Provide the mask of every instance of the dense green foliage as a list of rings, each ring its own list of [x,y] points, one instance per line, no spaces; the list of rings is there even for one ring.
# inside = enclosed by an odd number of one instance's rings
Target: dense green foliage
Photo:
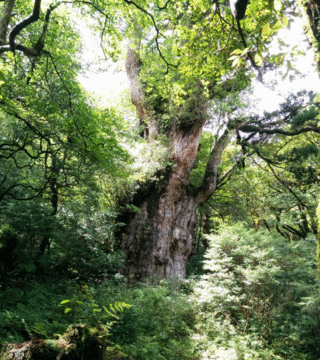
[[[115,274],[122,263],[123,256],[119,251],[111,254],[115,246],[113,239],[113,220],[116,215],[113,201],[109,201],[113,179],[124,178],[124,165],[130,158],[119,144],[122,127],[122,119],[114,109],[101,108],[86,94],[76,78],[81,69],[80,54],[81,47],[80,38],[65,10],[57,13],[46,42],[51,51],[44,56],[32,59],[30,68],[26,57],[19,52],[2,54],[1,61],[0,117],[1,121],[0,158],[0,277],[9,278],[13,276],[22,280],[31,278],[36,274],[43,276],[54,272],[84,279],[98,278],[109,271]],[[35,41],[39,24],[34,24],[23,37],[26,41]],[[17,6],[23,17],[28,10],[23,2]],[[58,46],[58,40],[66,45],[63,49]]]
[[[83,326],[87,332],[107,345],[118,345],[135,360],[224,360],[264,359],[319,360],[320,308],[316,240],[318,233],[316,210],[319,199],[319,132],[303,132],[291,137],[276,133],[254,132],[246,137],[234,131],[234,142],[224,149],[218,171],[223,173],[233,166],[232,172],[219,183],[213,197],[197,209],[198,222],[194,257],[190,259],[187,279],[150,279],[143,284],[122,276],[124,257],[117,215],[125,208],[135,189],[143,186],[151,193],[173,167],[166,131],[177,127],[186,134],[198,120],[204,118],[208,109],[214,114],[216,132],[203,131],[188,190],[195,193],[209,175],[207,165],[213,148],[226,128],[251,120],[283,126],[284,131],[298,131],[303,127],[315,126],[320,117],[320,103],[314,94],[303,92],[290,96],[277,112],[248,116],[239,97],[239,91],[247,86],[254,75],[248,68],[250,55],[260,78],[268,68],[286,63],[289,71],[293,70],[288,53],[272,54],[269,47],[272,37],[279,29],[288,25],[290,12],[295,10],[292,1],[250,1],[243,27],[247,44],[239,36],[235,19],[225,1],[155,2],[101,1],[85,4],[75,1],[72,7],[56,6],[44,50],[39,56],[27,56],[22,52],[2,51],[0,65],[0,344],[58,338],[71,326]],[[141,64],[140,79],[146,95],[146,104],[153,109],[155,119],[162,130],[156,140],[146,141],[139,138],[139,125],[127,131],[123,120],[125,109],[101,108],[83,89],[76,79],[84,67],[81,58],[81,41],[70,9],[77,12],[81,22],[89,14],[91,27],[100,31],[105,54],[115,61],[122,57],[121,43],[127,37],[141,43]],[[19,42],[29,46],[37,42],[42,23],[36,22],[19,34]],[[17,1],[18,20],[29,15],[31,1]],[[123,144],[129,147],[135,161],[133,165]],[[132,213],[141,211],[136,207],[131,207]],[[14,25],[14,15],[9,26]]]
[[[22,284],[13,283],[2,286],[0,314],[1,318],[0,335],[3,342],[23,342],[35,334],[46,339],[65,332],[70,323],[85,323],[93,327],[100,323],[108,326],[108,344],[118,343],[124,352],[136,359],[222,359],[305,359],[315,360],[319,358],[320,350],[317,340],[320,332],[318,287],[315,248],[315,238],[311,235],[301,241],[290,242],[275,232],[251,229],[240,223],[223,227],[217,234],[209,236],[209,247],[204,260],[204,275],[187,280],[173,279],[169,281],[150,281],[150,285],[130,284],[117,274],[112,281],[104,281],[99,284],[91,283],[80,285],[75,281],[54,278]],[[121,313],[113,310],[120,301],[132,306]]]
[[[317,339],[319,335],[319,314],[320,306],[318,291],[317,271],[315,253],[315,239],[312,235],[302,241],[290,243],[274,231],[249,229],[242,223],[222,228],[217,235],[209,236],[210,246],[205,256],[204,267],[209,271],[196,286],[195,293],[200,306],[201,329],[199,341],[206,354],[206,358],[237,359],[279,359],[283,358],[302,359],[318,359],[320,349]]]

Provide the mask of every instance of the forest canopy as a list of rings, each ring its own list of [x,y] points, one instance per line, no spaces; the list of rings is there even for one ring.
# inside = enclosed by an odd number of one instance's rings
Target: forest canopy
[[[265,82],[270,73],[280,68],[287,77],[299,76],[292,61],[303,53],[299,47],[287,49],[277,32],[291,26],[297,16],[304,16],[309,25],[306,32],[318,66],[320,6],[317,1],[247,1],[201,0],[181,1],[107,0],[77,1],[6,0],[1,2],[0,33],[0,339],[0,359],[25,356],[29,359],[92,359],[124,358],[153,360],[202,359],[286,359],[317,360],[320,355],[319,339],[320,319],[317,255],[318,241],[317,209],[319,197],[320,96],[302,88],[287,97],[276,110],[261,112],[254,108],[250,88],[253,81]],[[101,105],[93,94],[88,94],[77,78],[93,65],[84,62],[85,45],[79,29],[82,25],[89,28],[99,40],[103,55],[100,66],[105,69],[110,62],[122,64],[130,84],[129,91],[107,106]],[[277,37],[281,46],[275,52],[271,42]]]

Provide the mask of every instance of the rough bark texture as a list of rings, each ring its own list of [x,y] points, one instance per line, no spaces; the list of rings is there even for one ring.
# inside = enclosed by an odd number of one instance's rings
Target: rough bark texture
[[[140,213],[131,215],[132,217],[128,224],[125,235],[125,248],[127,257],[126,266],[126,271],[127,275],[133,275],[139,280],[143,280],[151,276],[155,276],[161,278],[169,278],[175,276],[185,277],[186,263],[194,247],[193,236],[196,220],[195,208],[193,198],[187,193],[186,189],[180,192],[180,200],[175,197],[176,193],[173,189],[172,183],[174,182],[175,174],[173,174],[168,183],[168,188],[146,198],[140,206]]]
[[[169,278],[175,276],[185,277],[186,271],[186,265],[194,247],[194,233],[197,222],[196,213],[196,204],[194,200],[194,196],[188,189],[190,173],[197,154],[201,132],[204,122],[196,124],[187,134],[182,131],[171,131],[174,166],[163,174],[164,179],[160,181],[153,181],[146,184],[136,194],[133,200],[133,204],[140,209],[140,213],[128,212],[124,214],[120,220],[126,224],[123,241],[126,254],[126,275],[134,275],[137,279],[142,280],[151,276],[156,276],[160,278]],[[161,173],[156,175],[161,178]]]
[[[156,122],[153,118],[151,109],[148,109],[145,103],[145,96],[143,88],[139,81],[140,63],[139,55],[140,45],[140,40],[136,44],[130,43],[127,47],[126,68],[126,72],[130,83],[131,97],[131,101],[135,106],[137,110],[140,125],[143,127],[143,136],[146,137],[155,138],[159,132],[159,128]]]
[[[192,98],[188,99],[185,106],[177,109],[181,116],[175,120],[167,134],[170,143],[171,159],[174,165],[162,172],[155,175],[156,180],[150,181],[142,185],[135,195],[132,204],[141,210],[138,212],[128,211],[122,214],[118,220],[126,225],[122,228],[122,242],[126,255],[126,275],[134,277],[139,280],[144,280],[149,277],[169,278],[175,276],[185,277],[187,261],[195,248],[195,239],[194,234],[197,223],[196,212],[197,207],[207,196],[202,194],[202,198],[195,199],[197,195],[209,192],[208,188],[201,189],[195,194],[190,187],[190,174],[199,149],[200,137],[207,118],[206,106],[207,100],[202,100],[203,95],[201,86],[196,86]],[[131,86],[131,94],[132,100],[137,109],[140,120],[144,119],[149,110],[145,108],[143,89],[139,81],[139,53],[129,48],[126,67]],[[214,150],[212,166],[216,169],[221,159],[221,151],[218,156]],[[144,136],[150,140],[150,129],[155,126],[148,117],[146,124],[148,130]],[[217,182],[217,170],[210,179],[214,181],[214,188],[210,188],[211,194],[215,190]]]

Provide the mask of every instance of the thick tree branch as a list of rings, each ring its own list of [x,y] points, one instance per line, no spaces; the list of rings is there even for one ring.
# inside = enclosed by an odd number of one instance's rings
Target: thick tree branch
[[[139,28],[136,35],[135,43],[128,44],[127,48],[126,67],[126,71],[130,84],[131,101],[135,106],[137,110],[139,118],[139,123],[143,128],[143,135],[145,138],[149,137],[154,138],[159,132],[158,126],[156,121],[151,117],[151,111],[147,107],[145,103],[145,94],[142,86],[139,79],[139,75],[141,63],[140,60],[139,55],[141,36]]]
[[[310,26],[314,36],[317,43],[316,49],[315,50],[317,54],[317,65],[319,73],[320,71],[320,32],[319,28],[320,14],[320,5],[319,1],[315,0],[309,0],[305,2],[304,6],[306,6],[306,12],[309,18],[309,20]]]
[[[245,157],[244,154],[243,156],[239,156],[241,157],[231,166],[229,168],[222,176],[220,176],[217,188],[220,188],[227,183],[230,178],[231,175],[234,169],[243,161],[244,161]]]
[[[50,18],[51,12],[60,5],[58,4],[54,6],[50,5],[49,9],[47,9],[47,10],[43,26],[42,32],[35,46],[35,49],[39,52],[44,49],[45,39],[46,35]]]
[[[206,201],[212,196],[216,189],[219,181],[218,167],[221,161],[222,155],[223,152],[230,141],[232,136],[234,135],[234,131],[226,129],[224,133],[218,140],[212,150],[210,156],[206,169],[204,179],[198,191],[195,201],[198,205],[202,204]]]
[[[10,44],[7,44],[0,46],[0,54],[10,51],[14,52],[17,50],[23,52],[25,55],[35,57],[42,55],[43,53],[42,51],[44,47],[46,35],[50,18],[51,12],[61,4],[59,3],[54,6],[50,5],[49,9],[47,10],[41,34],[37,42],[34,47],[30,48],[20,44],[16,44],[14,40],[17,35],[22,31],[22,29],[28,26],[30,24],[24,24],[23,28],[17,28],[19,30],[18,34],[15,30],[15,35],[13,32],[15,28],[22,24],[26,20],[33,16],[31,16],[18,24],[14,27],[10,33],[9,38]],[[13,34],[15,36],[12,38]],[[31,21],[33,22],[37,20]]]
[[[248,0],[229,0],[230,6],[232,12],[234,17],[238,20],[240,20],[244,19],[247,6],[249,2]]]
[[[160,7],[159,6],[158,4],[157,6],[159,11],[166,9],[171,0],[167,0],[164,6]]]
[[[18,50],[24,53],[25,55],[30,56],[38,56],[39,54],[39,52],[34,48],[27,47],[23,45],[17,44],[15,44],[15,50]],[[4,45],[0,46],[0,54],[7,52],[12,51],[10,45]]]
[[[39,19],[40,13],[41,0],[35,0],[34,2],[34,6],[32,14],[13,27],[9,35],[9,40],[10,48],[13,53],[15,52],[15,39],[18,34],[25,28],[34,22],[35,22]]]
[[[272,129],[267,127],[271,125],[270,124],[262,125],[258,125],[247,122],[245,123],[239,127],[239,130],[246,133],[255,133],[272,135],[273,134],[279,134],[289,136],[293,136],[301,134],[307,132],[313,132],[320,133],[320,128],[313,126],[306,126],[299,129],[288,131],[290,130],[285,130],[280,128],[276,128]]]

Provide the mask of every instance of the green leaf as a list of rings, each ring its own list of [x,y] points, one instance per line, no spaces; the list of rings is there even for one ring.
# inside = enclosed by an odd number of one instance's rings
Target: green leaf
[[[255,63],[259,66],[261,66],[263,62],[263,61],[262,57],[258,54],[255,54]]]
[[[72,300],[64,300],[60,302],[60,305],[62,305],[70,302]]]
[[[240,64],[240,60],[241,60],[239,56],[238,58],[236,58],[233,60],[232,67],[234,67]]]
[[[268,23],[264,25],[262,29],[262,33],[264,37],[265,38],[269,37],[272,33],[272,31],[269,23]]]
[[[241,49],[237,49],[233,51],[230,55],[236,55],[241,54],[245,51]]]
[[[115,315],[115,314],[111,312],[104,306],[103,307],[103,308],[107,314],[111,317],[115,318],[115,319],[119,320],[119,317]]]
[[[283,17],[282,20],[283,25],[286,27],[288,27],[289,22],[287,17]]]

